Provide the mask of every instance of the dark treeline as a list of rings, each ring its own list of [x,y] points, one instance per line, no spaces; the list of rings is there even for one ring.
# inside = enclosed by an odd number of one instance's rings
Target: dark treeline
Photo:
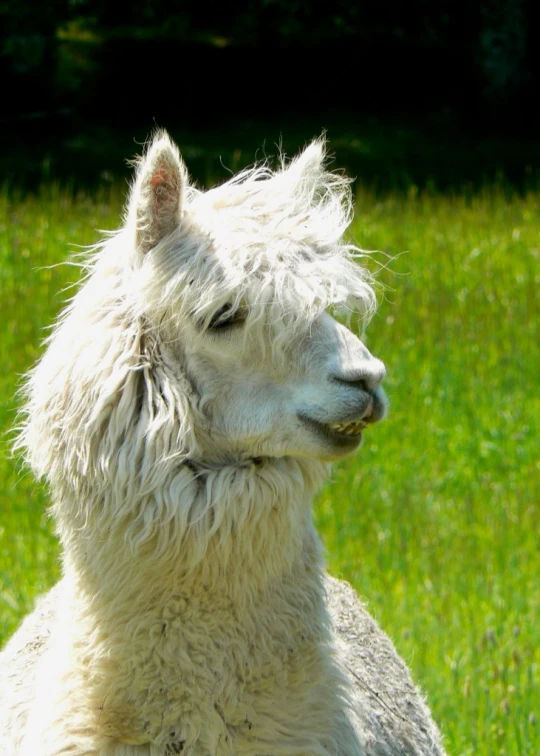
[[[238,131],[237,123],[244,123],[243,142],[261,146],[261,135],[297,132],[303,140],[302,124],[310,123],[305,135],[339,121],[351,145],[357,132],[381,134],[374,122],[410,127],[428,133],[471,140],[536,140],[540,127],[536,104],[540,72],[540,5],[532,0],[423,0],[396,2],[335,0],[328,4],[307,0],[240,0],[218,3],[212,0],[139,0],[128,5],[104,0],[0,0],[0,74],[3,86],[0,135],[30,153],[36,140],[51,145],[64,137],[71,140],[66,162],[73,158],[73,135],[95,126],[106,126],[103,143],[92,137],[92,150],[80,148],[92,162],[115,128],[143,135],[155,124],[186,128],[194,133],[211,130],[222,155],[227,129]],[[418,170],[418,142],[411,146],[409,136],[400,130],[399,144],[392,138],[372,149],[391,160],[394,146],[400,170]],[[450,176],[456,160],[433,144],[427,146],[430,164],[423,173],[430,175],[437,160]],[[356,152],[362,169],[380,173],[380,159],[361,147]],[[521,172],[535,159],[519,156],[512,160]],[[469,140],[467,161],[474,163],[476,149]],[[12,162],[20,164],[19,156],[12,149]],[[126,145],[118,143],[118,153],[125,155]],[[36,165],[46,152],[37,150]]]
[[[450,111],[469,121],[496,119],[499,128],[527,124],[536,114],[534,98],[539,77],[540,49],[540,10],[534,0],[422,0],[384,3],[379,0],[336,0],[329,4],[306,0],[237,0],[232,4],[210,0],[141,0],[132,4],[112,3],[108,0],[19,0],[0,4],[1,53],[0,70],[8,97],[3,97],[4,118],[55,106],[92,108],[121,96],[120,111],[137,109],[131,93],[150,88],[158,98],[173,86],[182,87],[190,102],[202,110],[210,100],[222,108],[227,100],[243,107],[308,105],[311,98],[325,99],[329,106],[346,101],[353,107],[401,111]]]

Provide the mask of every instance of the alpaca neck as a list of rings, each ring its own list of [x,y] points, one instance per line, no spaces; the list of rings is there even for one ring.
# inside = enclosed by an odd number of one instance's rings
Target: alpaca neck
[[[257,691],[271,679],[281,680],[294,648],[301,671],[304,655],[311,660],[311,672],[298,672],[299,677],[320,674],[317,650],[326,637],[320,545],[312,525],[310,504],[312,485],[324,471],[309,469],[293,460],[278,460],[270,464],[218,471],[204,485],[227,499],[216,502],[213,520],[202,517],[183,533],[175,522],[162,522],[158,530],[130,530],[133,521],[124,517],[109,523],[108,535],[103,529],[105,514],[101,513],[101,531],[95,532],[99,522],[89,522],[85,530],[65,540],[67,586],[66,615],[62,623],[71,640],[80,670],[92,669],[91,677],[84,677],[92,726],[123,742],[142,743],[159,737],[165,725],[172,731],[179,721],[187,721],[182,702],[188,684],[190,695],[196,689],[198,714],[203,722],[215,716],[215,706],[219,706],[228,722],[241,715],[242,723],[250,710],[249,697],[244,701],[244,690]],[[203,545],[191,542],[204,537]],[[171,720],[163,723],[164,711]],[[186,736],[194,741],[202,735]]]
[[[116,601],[119,594],[131,595],[136,603],[151,602],[161,590],[165,594],[202,585],[209,591],[219,591],[245,598],[252,591],[259,591],[290,572],[298,562],[319,560],[305,544],[317,542],[311,522],[311,498],[328,472],[323,463],[301,462],[292,458],[280,458],[218,468],[186,465],[163,486],[158,495],[150,493],[135,499],[130,508],[116,499],[114,490],[100,494],[104,502],[86,507],[83,529],[73,529],[72,511],[64,518],[62,504],[56,507],[69,573],[78,575],[88,585],[87,592],[103,596],[110,592],[111,600]]]

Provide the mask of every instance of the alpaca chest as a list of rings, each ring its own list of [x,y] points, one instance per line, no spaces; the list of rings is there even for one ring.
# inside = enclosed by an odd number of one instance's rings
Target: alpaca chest
[[[264,743],[289,742],[283,753],[318,753],[318,734],[326,735],[336,714],[331,692],[339,687],[332,679],[332,668],[325,646],[323,623],[313,615],[306,623],[305,606],[289,606],[289,613],[277,612],[280,601],[265,602],[249,611],[238,611],[227,598],[207,600],[192,596],[172,598],[154,622],[139,627],[136,637],[120,639],[113,645],[128,652],[111,667],[109,656],[98,694],[101,701],[99,727],[105,735],[129,743],[151,743],[173,754],[175,747],[186,753],[203,756],[255,755],[266,753]]]
[[[284,617],[274,602],[244,611],[232,606],[230,600],[214,596],[208,600],[192,596],[171,599],[152,623],[139,624],[136,636],[120,638],[112,646],[125,653],[102,677],[107,686],[105,705],[113,715],[115,708],[123,719],[133,721],[134,715],[139,720],[137,728],[156,736],[156,729],[189,725],[192,736],[198,739],[214,721],[214,729],[220,729],[220,722],[230,731],[251,733],[258,713],[277,697],[291,700],[296,690],[305,689],[306,680],[317,678],[322,630],[316,621],[309,623],[292,608]],[[111,650],[111,637],[107,642]]]

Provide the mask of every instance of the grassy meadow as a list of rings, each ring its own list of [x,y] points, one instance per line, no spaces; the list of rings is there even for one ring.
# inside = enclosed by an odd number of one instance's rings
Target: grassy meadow
[[[331,571],[353,583],[412,668],[445,735],[448,752],[457,756],[540,754],[538,671],[540,631],[539,597],[538,338],[535,305],[535,274],[540,254],[540,192],[516,193],[502,182],[479,190],[451,194],[417,191],[379,193],[359,187],[352,235],[361,247],[388,252],[371,256],[369,264],[385,287],[379,310],[367,332],[367,345],[387,364],[391,410],[385,423],[368,430],[362,451],[339,466],[316,504],[316,518],[325,542]],[[5,432],[15,423],[16,391],[21,376],[40,354],[40,341],[69,292],[66,287],[77,279],[77,268],[62,264],[76,249],[73,244],[92,244],[98,237],[97,229],[111,229],[118,225],[123,187],[114,185],[89,197],[50,185],[22,200],[5,190],[0,193],[0,363],[0,426]],[[59,576],[58,549],[46,513],[47,493],[9,455],[9,435],[0,438],[0,643],[10,635],[34,601]]]

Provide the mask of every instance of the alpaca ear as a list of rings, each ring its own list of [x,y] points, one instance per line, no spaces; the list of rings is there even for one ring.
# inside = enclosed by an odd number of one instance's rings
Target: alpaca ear
[[[158,244],[160,240],[172,232],[180,223],[183,208],[185,189],[188,183],[187,171],[176,146],[163,130],[156,135],[140,162],[128,205],[128,224],[135,229],[136,245],[138,252],[145,254]]]
[[[325,150],[325,140],[321,138],[311,142],[292,162],[287,170],[292,173],[301,181],[317,180],[324,168]]]
[[[324,173],[325,143],[323,139],[318,139],[310,143],[287,167],[283,174],[287,190],[300,206],[310,207],[313,203],[318,190],[321,184],[321,178]]]

